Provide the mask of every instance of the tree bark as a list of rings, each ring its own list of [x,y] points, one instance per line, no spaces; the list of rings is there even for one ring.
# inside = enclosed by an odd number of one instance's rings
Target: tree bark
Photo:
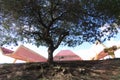
[[[48,63],[52,64],[53,62],[53,54],[54,50],[55,50],[53,46],[50,46],[48,49]]]

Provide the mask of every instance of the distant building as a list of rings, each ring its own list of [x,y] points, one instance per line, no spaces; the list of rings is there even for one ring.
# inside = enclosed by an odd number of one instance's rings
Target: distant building
[[[2,53],[5,55],[9,54],[8,55],[14,52],[14,51],[11,50],[4,47],[1,47]]]
[[[14,52],[14,51],[8,49],[3,47],[0,47],[0,64],[5,63],[13,63],[13,62],[15,59],[8,56],[6,55],[8,55]]]
[[[8,56],[15,59],[14,62],[14,64],[17,60],[21,60],[27,62],[45,62],[48,60],[39,54],[29,49],[22,45],[21,46],[20,45],[16,51],[13,51],[5,48],[1,48],[2,52],[5,56]]]
[[[103,48],[100,52],[96,54],[96,56],[91,59],[94,60],[99,60],[103,59],[107,56],[109,56],[109,59],[110,57],[115,58],[115,51],[119,49],[120,49],[120,47],[118,47],[115,45],[114,45],[110,47],[108,47],[102,43],[98,41],[96,42],[96,46],[101,45],[103,46]]]
[[[83,59],[71,51],[69,50],[63,50],[61,51],[54,56],[54,61],[78,61]]]
[[[99,53],[94,57],[93,58],[92,60],[99,60],[104,59],[104,57],[108,56],[108,53],[104,52],[104,50]]]

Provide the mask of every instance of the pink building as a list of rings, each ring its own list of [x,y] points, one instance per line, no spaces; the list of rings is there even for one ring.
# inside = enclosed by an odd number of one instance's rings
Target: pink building
[[[57,54],[54,58],[54,61],[78,61],[83,59],[71,51],[69,50],[62,50],[58,53]]]
[[[39,54],[29,49],[22,45],[21,46],[20,45],[16,51],[13,51],[2,47],[1,49],[4,55],[8,56],[15,59],[14,62],[15,64],[16,60],[20,60],[28,62],[47,62],[47,59],[42,56]]]

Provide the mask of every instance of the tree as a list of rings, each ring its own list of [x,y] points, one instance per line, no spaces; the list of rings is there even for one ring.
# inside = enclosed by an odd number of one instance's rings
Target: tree
[[[53,53],[59,46],[60,45],[74,46],[82,44],[84,41],[93,42],[96,40],[100,40],[103,41],[106,39],[108,39],[118,32],[117,31],[116,27],[108,27],[104,30],[101,31],[100,27],[107,23],[111,26],[114,23],[118,23],[119,19],[119,12],[120,11],[119,6],[119,0],[106,0],[101,2],[101,0],[52,0],[1,0],[0,3],[1,10],[0,13],[2,14],[1,17],[2,18],[1,22],[2,27],[6,29],[10,32],[12,36],[13,42],[22,41],[25,42],[32,43],[38,46],[43,45],[48,47],[48,62],[52,63],[53,61]],[[108,9],[107,7],[106,9],[106,1],[109,1],[109,5],[113,4],[111,3],[114,2],[118,4],[116,5],[115,3],[113,7],[111,7],[110,5]],[[118,13],[114,12],[109,9],[110,8],[116,8],[115,11],[117,11]],[[101,37],[105,35],[106,32],[107,34],[109,30],[109,34],[105,37],[101,39]],[[12,41],[8,41],[9,39],[5,40],[9,43],[11,43]],[[12,29],[11,31],[9,30]]]

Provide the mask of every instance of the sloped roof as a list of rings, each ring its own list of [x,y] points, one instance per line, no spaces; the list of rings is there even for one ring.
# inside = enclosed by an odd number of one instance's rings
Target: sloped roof
[[[10,55],[7,55],[13,58],[25,61],[32,62],[46,62],[47,60],[47,59],[35,52],[29,49],[22,45],[17,49],[17,50]]]
[[[99,60],[107,56],[109,54],[104,52],[105,51],[102,51],[96,56],[97,58],[97,60]]]
[[[82,58],[81,58],[77,55],[71,51],[69,50],[62,50],[54,57],[54,61],[69,61],[82,60]]]
[[[2,53],[5,55],[11,54],[15,51],[13,51],[4,47],[1,47]]]

